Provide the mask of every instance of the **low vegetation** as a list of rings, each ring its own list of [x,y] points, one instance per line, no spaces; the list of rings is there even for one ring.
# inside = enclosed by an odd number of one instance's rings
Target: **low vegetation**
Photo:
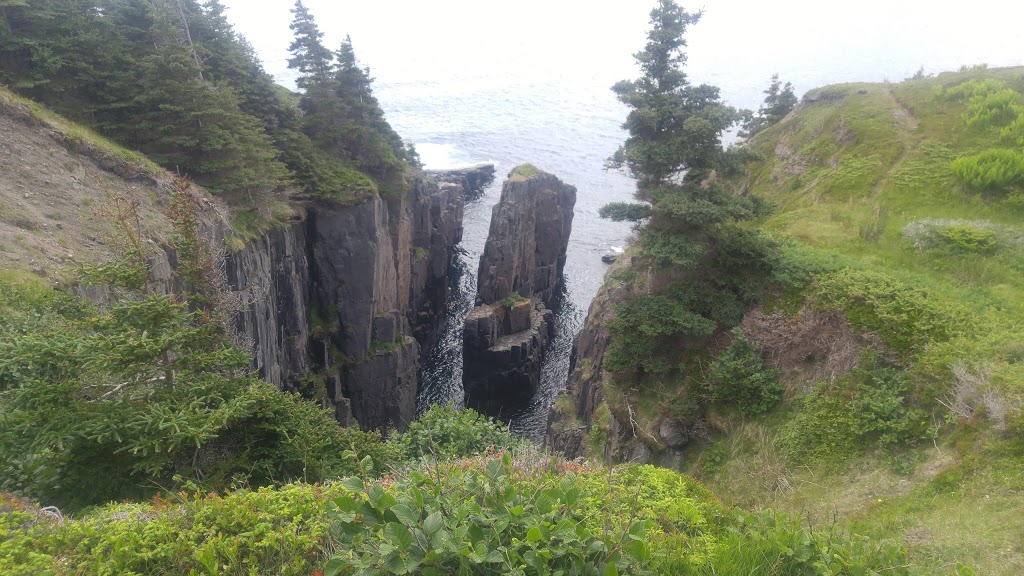
[[[1020,126],[1024,126],[1024,70],[977,67],[896,84],[848,84],[813,90],[792,114],[777,115],[740,147],[723,151],[716,136],[703,139],[705,150],[678,148],[673,138],[694,142],[681,120],[678,131],[653,132],[646,123],[678,112],[721,121],[712,131],[719,135],[731,119],[710,96],[712,88],[670,84],[681,46],[667,41],[697,18],[652,18],[653,33],[640,61],[645,77],[613,88],[633,111],[625,124],[631,136],[610,162],[637,177],[639,204],[608,205],[601,216],[639,222],[632,268],[614,276],[618,304],[605,322],[613,335],[598,374],[602,402],[587,419],[587,456],[623,460],[649,451],[653,461],[686,461],[684,466],[730,500],[757,509],[778,508],[869,535],[873,542],[907,545],[909,564],[935,574],[1014,574],[1024,569],[1024,551],[1018,546],[1024,527],[986,504],[989,497],[1019,507],[1023,495],[1020,474],[1003,472],[1022,465],[1018,445],[1024,402],[1019,342],[1024,338],[1020,209],[1024,202],[1024,166],[1020,162]],[[977,507],[971,526],[993,536],[956,538],[956,510]],[[687,102],[699,91],[705,107],[683,106],[654,115],[640,113],[667,101]],[[763,108],[780,103],[781,83],[775,78]],[[647,93],[668,85],[676,88],[657,99]],[[559,413],[576,414],[575,406],[562,406]],[[658,10],[669,12],[673,3],[661,2]]]

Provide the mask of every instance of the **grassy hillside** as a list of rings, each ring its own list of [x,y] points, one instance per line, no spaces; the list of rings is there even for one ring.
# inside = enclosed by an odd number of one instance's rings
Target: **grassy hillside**
[[[749,287],[747,308],[703,338],[676,336],[682,317],[671,313],[696,301],[687,289],[715,266],[692,269],[665,262],[665,245],[654,222],[641,229],[628,257],[613,267],[591,310],[583,354],[571,378],[576,396],[555,403],[557,433],[583,429],[579,444],[590,458],[624,460],[639,457],[694,474],[725,500],[747,508],[781,510],[807,519],[816,529],[841,528],[870,536],[873,542],[907,546],[911,565],[928,574],[1020,574],[1024,568],[1024,447],[1024,68],[990,70],[979,67],[892,84],[845,84],[812,90],[792,113],[733,152],[749,160],[702,183],[702,188],[720,186],[755,203],[759,197],[774,205],[771,212],[743,225],[744,232],[722,233],[717,267],[754,255],[763,268],[739,270]],[[711,283],[727,290],[729,278],[715,271]],[[622,349],[643,360],[622,362]],[[592,412],[579,404],[597,400]],[[602,334],[611,334],[603,353]]]
[[[1024,522],[1016,512],[1024,508],[1021,407],[1024,394],[1024,214],[1020,181],[1009,174],[1000,185],[977,190],[954,173],[953,161],[997,150],[1019,155],[1022,147],[1012,130],[1024,107],[1016,107],[1024,90],[1024,68],[989,70],[981,68],[888,84],[844,84],[811,91],[797,111],[747,144],[760,158],[730,184],[736,192],[762,195],[777,204],[775,213],[758,224],[778,239],[794,239],[784,250],[783,261],[814,261],[806,286],[766,301],[767,310],[839,308],[857,331],[880,338],[879,350],[907,382],[908,402],[894,413],[921,409],[922,427],[906,448],[889,449],[881,436],[862,437],[847,451],[842,445],[845,429],[862,425],[867,412],[882,413],[877,404],[857,403],[856,372],[828,382],[800,377],[792,365],[781,367],[788,399],[778,411],[759,419],[725,418],[717,439],[692,452],[697,463],[692,466],[716,490],[745,505],[774,507],[808,515],[820,523],[838,521],[883,539],[908,545],[913,561],[938,574],[974,569],[976,574],[1017,574],[1024,571]],[[841,411],[828,411],[825,399],[836,392],[855,396]],[[762,354],[777,354],[779,344],[761,343]],[[809,429],[816,427],[823,438],[808,441]],[[990,112],[985,121],[970,121],[980,110]],[[1010,106],[991,102],[1000,91]]]

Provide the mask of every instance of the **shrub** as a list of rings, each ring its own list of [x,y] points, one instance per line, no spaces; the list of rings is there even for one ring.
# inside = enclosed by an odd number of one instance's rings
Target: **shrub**
[[[707,384],[713,399],[736,405],[742,413],[748,416],[754,416],[766,413],[779,403],[782,397],[783,387],[774,371],[767,368],[758,353],[756,345],[744,336],[738,328],[733,330],[734,339],[711,368],[711,375]]]
[[[0,512],[0,573],[13,576],[51,574],[58,565],[62,573],[117,574],[209,574],[228,575],[271,574],[307,576],[321,564],[328,525],[326,510],[327,500],[345,493],[343,486],[290,485],[277,489],[241,490],[222,496],[212,493],[179,496],[176,502],[155,498],[152,504],[115,504],[98,509],[82,518],[56,522],[40,514],[21,511]]]
[[[405,458],[416,459],[425,456],[431,456],[438,460],[446,460],[450,458],[482,454],[491,449],[501,449],[518,444],[522,441],[515,438],[508,429],[494,420],[471,409],[458,409],[451,405],[433,405],[415,421],[411,423],[407,431],[397,436],[393,441]]]
[[[953,249],[964,252],[990,252],[994,250],[997,244],[997,234],[992,230],[980,229],[968,226],[950,226],[938,231],[941,238]]]
[[[926,291],[912,287],[887,274],[847,268],[818,277],[813,293],[813,300],[818,308],[836,308],[844,312],[849,322],[857,328],[874,331],[889,345],[901,352],[920,352],[927,343],[947,341],[969,329],[972,318],[964,309],[954,303],[941,300]]]
[[[358,480],[347,483],[357,495],[334,499],[330,532],[338,550],[324,568],[327,576],[350,573],[373,574],[584,574],[646,574],[651,555],[647,539],[653,523],[623,515],[624,527],[612,523],[612,530],[592,529],[588,520],[596,515],[585,504],[586,491],[580,486],[574,473],[537,475],[516,468],[509,454],[462,465],[448,464],[432,472],[415,471],[386,488],[376,483],[365,487]]]
[[[964,185],[973,190],[981,192],[1000,192],[1019,185],[1024,184],[1024,155],[1010,150],[998,149],[991,149],[975,156],[961,157],[954,160],[951,165],[952,172]]]
[[[523,302],[527,302],[528,299],[517,293],[514,293],[507,296],[500,301],[501,306],[506,309],[510,309],[515,306]]]
[[[976,95],[971,98],[964,118],[968,126],[986,127],[1001,126],[1011,123],[1024,115],[1024,95],[1011,89],[1004,88]]]
[[[879,447],[886,451],[907,447],[928,436],[928,418],[924,411],[912,406],[906,372],[882,366],[874,356],[861,359],[861,365],[845,378],[833,384],[820,385],[800,402],[800,410],[784,424],[779,437],[779,443],[794,460],[836,464],[866,448]]]

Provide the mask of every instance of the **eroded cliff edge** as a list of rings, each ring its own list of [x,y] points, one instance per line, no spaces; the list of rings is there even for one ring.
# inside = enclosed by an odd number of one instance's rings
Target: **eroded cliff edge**
[[[485,183],[489,165],[416,179],[408,193],[392,198],[373,197],[351,207],[310,207],[305,218],[288,227],[274,230],[227,257],[228,284],[248,304],[238,316],[239,329],[253,343],[254,365],[262,377],[283,389],[304,390],[326,405],[333,405],[340,422],[369,428],[404,427],[414,419],[422,355],[434,342],[449,293],[447,277],[456,244],[461,240],[464,196]]]
[[[556,290],[561,284],[576,197],[576,188],[530,165],[522,165],[512,170],[503,186],[500,200],[493,209],[488,237],[480,260],[476,306],[467,317],[463,328],[464,358],[463,381],[467,406],[495,415],[504,407],[529,401],[538,388],[545,347],[553,334],[553,313],[550,309]]]

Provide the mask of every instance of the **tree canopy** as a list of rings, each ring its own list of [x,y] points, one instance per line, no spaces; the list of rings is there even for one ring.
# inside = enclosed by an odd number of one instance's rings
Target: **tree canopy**
[[[408,156],[405,145],[389,126],[376,100],[371,97],[369,75],[353,75],[355,56],[349,41],[340,60],[322,44],[322,35],[306,5],[296,2],[291,65],[300,72],[298,83],[302,96],[275,84],[259,62],[252,47],[233,30],[220,0],[43,0],[26,2],[0,1],[0,82],[129,148],[140,150],[168,169],[180,169],[213,192],[224,195],[234,206],[259,212],[289,197],[294,188],[304,198],[344,201],[380,190],[399,190],[403,185]],[[354,87],[341,89],[340,71]]]
[[[791,83],[787,82],[783,85],[777,73],[772,76],[770,87],[763,92],[766,96],[756,115],[748,112],[743,120],[743,126],[738,135],[742,138],[746,139],[779,122],[794,109],[798,101]]]

